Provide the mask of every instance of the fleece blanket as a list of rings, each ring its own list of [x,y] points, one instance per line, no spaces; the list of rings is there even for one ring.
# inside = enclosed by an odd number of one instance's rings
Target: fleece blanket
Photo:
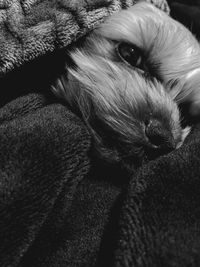
[[[123,267],[200,266],[200,123],[193,124],[193,130],[181,148],[146,164],[135,170],[127,170],[121,165],[111,165],[99,160],[93,153],[91,138],[82,121],[52,95],[49,89],[49,83],[62,64],[62,49],[103,21],[109,15],[133,4],[135,1],[123,0],[86,1],[34,0],[23,1],[15,0],[0,1],[0,39],[0,69],[1,77],[0,122],[0,267],[110,267]],[[183,0],[178,2],[170,1],[171,14],[189,27],[193,25],[192,30],[199,37],[199,17],[200,8],[199,2],[194,0],[189,3]],[[152,1],[168,12],[167,3]]]

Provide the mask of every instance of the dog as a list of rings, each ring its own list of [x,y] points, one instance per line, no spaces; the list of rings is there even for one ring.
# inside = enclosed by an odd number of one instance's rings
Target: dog
[[[82,117],[93,138],[96,149],[103,158],[117,162],[122,159],[132,162],[133,161],[140,165],[145,161],[157,157],[180,147],[190,131],[190,127],[182,125],[182,118],[179,106],[186,103],[188,107],[187,111],[192,117],[200,115],[200,47],[198,42],[189,30],[153,5],[145,2],[139,2],[132,7],[111,16],[105,22],[89,33],[76,45],[67,51],[68,55],[66,62],[66,73],[61,76],[52,87],[54,93],[66,101],[73,110]]]

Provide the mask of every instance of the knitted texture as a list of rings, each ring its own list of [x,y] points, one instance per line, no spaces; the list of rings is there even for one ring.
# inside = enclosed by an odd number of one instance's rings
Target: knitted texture
[[[94,28],[107,17],[123,8],[127,8],[135,3],[135,0],[102,0],[96,1],[92,0],[86,1],[73,0],[69,1],[63,0],[7,0],[2,0],[0,3],[0,59],[0,74],[1,76],[14,68],[22,65],[26,62],[31,61],[36,58],[60,49],[65,47],[72,43],[78,38]],[[164,0],[158,0],[155,4],[162,8],[166,9],[166,5],[160,5],[160,3],[167,2]]]
[[[50,1],[46,0],[41,1],[35,0],[10,0],[5,1],[1,1],[0,6],[1,21],[0,28],[0,73],[1,75],[13,69],[14,67],[23,65],[26,62],[50,52],[65,47],[74,41],[79,37],[103,21],[105,17],[117,11],[121,8],[127,7],[133,4],[135,2],[129,0],[125,1],[119,0],[81,1],[77,0],[70,1],[60,0],[54,0]]]

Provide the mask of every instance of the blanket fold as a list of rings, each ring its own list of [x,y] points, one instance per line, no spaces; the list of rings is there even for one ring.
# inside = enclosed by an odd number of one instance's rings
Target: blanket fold
[[[182,148],[143,167],[131,181],[123,211],[122,220],[120,226],[120,234],[117,253],[115,255],[115,260],[116,266],[199,266],[200,262],[199,247],[200,249],[200,209],[199,205],[200,197],[200,152],[199,148],[200,136],[200,125],[197,125],[193,133]]]
[[[0,175],[1,179],[0,200],[0,223],[1,229],[0,238],[1,242],[0,247],[0,266],[17,266],[23,255],[34,241],[43,225],[46,221],[53,208],[55,208],[56,202],[63,190],[67,201],[66,205],[70,205],[70,200],[76,187],[87,171],[89,164],[89,160],[86,156],[90,146],[90,139],[87,132],[84,128],[79,120],[64,107],[59,104],[46,105],[44,96],[31,94],[13,101],[7,105],[0,109],[0,119],[2,122],[0,126],[0,136],[1,140],[0,157]]]

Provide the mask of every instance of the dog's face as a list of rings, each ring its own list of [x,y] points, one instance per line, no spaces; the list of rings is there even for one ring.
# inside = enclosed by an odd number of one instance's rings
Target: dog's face
[[[199,114],[200,92],[200,51],[199,44],[188,30],[183,26],[152,5],[142,2],[109,18],[106,22],[87,36],[81,48],[75,48],[71,51],[70,56],[73,62],[73,66],[68,65],[68,76],[59,80],[55,90],[62,97],[72,106],[76,106],[99,143],[104,143],[120,153],[121,157],[145,158],[152,154],[159,155],[180,147],[189,132],[189,127],[181,128],[181,118],[178,106],[179,103],[189,102],[191,114]]]

